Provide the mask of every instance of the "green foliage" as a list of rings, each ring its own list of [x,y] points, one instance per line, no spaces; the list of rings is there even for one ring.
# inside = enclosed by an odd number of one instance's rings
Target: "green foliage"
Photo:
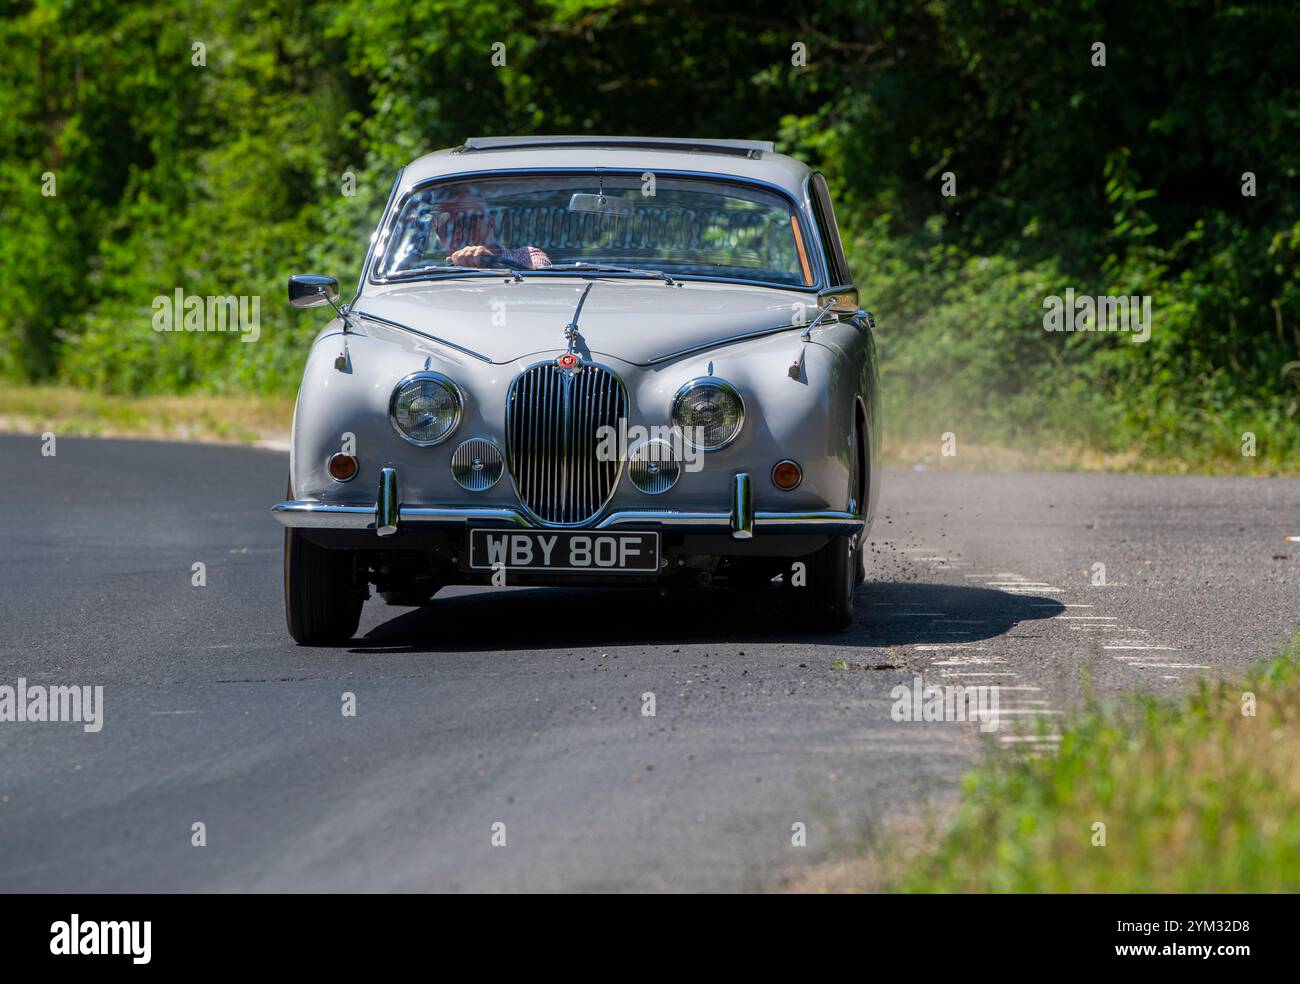
[[[1261,456],[1282,463],[1300,449],[1296,423],[1300,368],[1300,222],[1296,188],[1300,136],[1300,14],[1293,8],[1186,0],[1148,6],[1084,0],[1063,12],[1057,4],[832,0],[793,11],[784,4],[727,5],[667,0],[511,0],[486,6],[441,0],[181,0],[180,4],[117,0],[0,0],[0,376],[122,393],[291,393],[319,313],[291,311],[281,299],[288,273],[314,271],[352,280],[397,168],[417,155],[482,133],[583,132],[776,137],[782,149],[824,168],[835,189],[857,280],[879,323],[891,433],[907,437],[961,428],[969,441],[1067,441],[1103,449],[1134,448],[1198,463],[1235,458],[1243,430],[1257,433]],[[188,294],[262,296],[262,340],[248,345],[232,335],[157,334],[151,327],[151,301],[182,286]],[[1151,342],[1136,346],[1124,335],[1043,332],[1044,296],[1081,293],[1152,295],[1155,321]],[[939,194],[943,173],[955,174],[957,196]],[[1093,66],[1093,42],[1106,43],[1106,67]],[[40,194],[47,171],[58,181],[55,197]],[[1241,195],[1246,171],[1255,174],[1257,195]],[[355,174],[356,195],[342,194],[343,174]],[[196,42],[206,46],[206,65],[194,65]]]
[[[919,892],[1292,892],[1300,888],[1300,787],[1296,780],[1300,745],[1300,672],[1295,647],[1238,685],[1204,682],[1186,702],[1174,703],[1139,697],[1117,707],[1092,706],[1060,731],[1059,753],[1024,760],[996,754],[966,779],[956,820],[935,851],[917,860],[901,887]]]

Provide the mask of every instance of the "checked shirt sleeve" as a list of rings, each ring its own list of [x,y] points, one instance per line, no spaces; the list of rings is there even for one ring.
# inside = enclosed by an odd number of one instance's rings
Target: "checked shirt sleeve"
[[[539,248],[530,246],[513,249],[501,247],[498,252],[502,257],[528,269],[537,270],[551,266],[551,262],[545,252]]]

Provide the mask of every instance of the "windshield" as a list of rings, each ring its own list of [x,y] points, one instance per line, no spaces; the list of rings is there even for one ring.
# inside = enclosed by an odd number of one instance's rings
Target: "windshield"
[[[739,182],[645,174],[536,174],[450,179],[418,188],[404,199],[374,272],[382,279],[422,278],[484,269],[560,273],[576,269],[573,264],[624,268],[624,273],[754,281],[784,286],[814,286],[815,280],[803,231],[790,201],[775,192]]]

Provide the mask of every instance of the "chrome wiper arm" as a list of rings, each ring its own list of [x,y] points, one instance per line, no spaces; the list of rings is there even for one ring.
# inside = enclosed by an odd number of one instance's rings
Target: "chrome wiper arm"
[[[494,266],[474,267],[452,264],[430,264],[406,270],[400,271],[400,276],[407,276],[424,273],[442,271],[449,271],[498,274],[505,273],[509,275],[517,282],[522,282],[523,278],[517,270],[506,266]]]
[[[671,286],[675,286],[676,282],[670,275],[663,271],[604,264],[595,264],[582,261],[576,261],[572,263],[556,264],[541,268],[541,272],[547,271],[568,272],[619,273],[661,279]]]

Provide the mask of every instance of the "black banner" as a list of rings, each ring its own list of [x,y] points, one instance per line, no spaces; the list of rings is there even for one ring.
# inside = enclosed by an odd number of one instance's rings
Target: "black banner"
[[[662,956],[678,964],[680,935],[691,937],[692,963],[718,960],[730,969],[768,960],[774,945],[810,967],[857,958],[873,969],[942,975],[954,972],[1108,967],[1226,974],[1278,961],[1288,954],[1294,899],[1278,896],[873,896],[833,899],[713,899],[695,916],[690,899],[675,898],[652,925],[645,922],[647,902],[638,902],[623,915],[606,900],[597,914],[582,899],[546,900],[544,913],[534,899],[431,898],[418,896],[6,896],[0,939],[8,969],[122,971],[134,973],[284,968],[293,972],[396,969],[453,950],[464,960],[482,952],[472,945],[479,934],[490,935],[536,967],[539,960],[605,957],[608,970]],[[483,955],[499,970],[502,953],[496,946]]]

